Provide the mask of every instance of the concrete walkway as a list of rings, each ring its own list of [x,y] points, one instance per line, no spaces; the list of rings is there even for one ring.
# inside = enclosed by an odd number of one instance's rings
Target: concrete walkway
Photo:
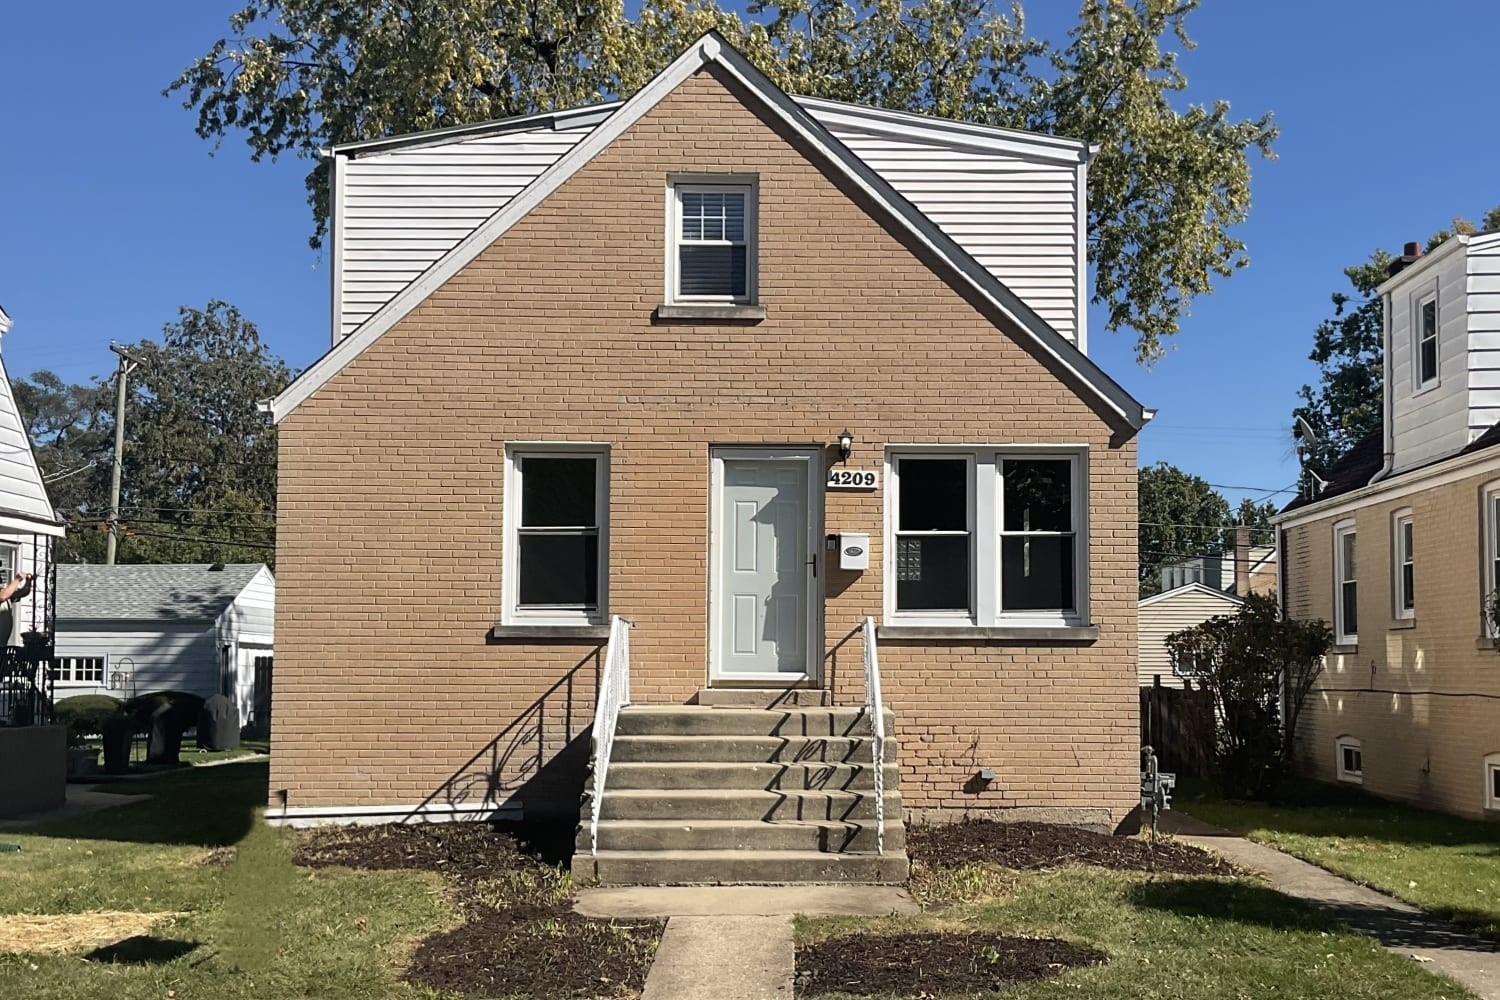
[[[1373,937],[1389,951],[1418,960],[1429,970],[1451,977],[1484,1000],[1500,1000],[1500,947],[1426,914],[1414,906],[1341,878],[1309,863],[1203,823],[1177,811],[1165,814],[1162,829],[1189,843],[1216,852],[1242,868],[1262,873],[1275,889],[1309,903],[1361,933]]]
[[[800,886],[719,886],[699,887],[643,886],[590,888],[577,892],[573,908],[585,916],[612,918],[632,918],[746,916],[827,916],[842,915],[865,916],[910,915],[921,911],[906,889],[890,886],[838,885],[804,885]]]
[[[41,824],[74,818],[107,809],[149,801],[153,796],[108,793],[93,788],[69,785],[66,790],[66,799],[64,804],[55,808],[8,819],[0,820],[0,830],[22,831]]]

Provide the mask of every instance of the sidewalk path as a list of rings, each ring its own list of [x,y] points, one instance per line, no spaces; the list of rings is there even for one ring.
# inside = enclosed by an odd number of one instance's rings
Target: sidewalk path
[[[642,1000],[789,1000],[793,995],[794,944],[792,916],[671,916],[645,983]]]
[[[1388,950],[1421,961],[1428,970],[1449,976],[1485,1000],[1500,1000],[1500,947],[1429,915],[1411,905],[1371,889],[1363,887],[1289,855],[1223,831],[1178,812],[1165,813],[1162,828],[1186,842],[1216,852],[1242,868],[1263,873],[1275,889],[1309,903],[1358,931],[1374,938]]]

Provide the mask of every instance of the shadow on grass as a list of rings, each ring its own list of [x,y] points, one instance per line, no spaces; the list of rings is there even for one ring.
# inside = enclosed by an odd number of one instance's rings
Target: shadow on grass
[[[87,953],[83,958],[88,961],[109,964],[140,965],[157,965],[170,963],[199,948],[198,942],[143,935],[137,935]]]
[[[1279,931],[1320,932],[1334,929],[1331,920],[1370,936],[1387,947],[1406,949],[1436,948],[1485,953],[1500,951],[1496,946],[1461,929],[1400,904],[1369,903],[1331,899],[1308,905],[1267,887],[1203,879],[1184,879],[1168,881],[1155,881],[1134,886],[1128,895],[1133,904],[1141,908],[1158,910],[1189,918],[1201,918],[1259,926]]]

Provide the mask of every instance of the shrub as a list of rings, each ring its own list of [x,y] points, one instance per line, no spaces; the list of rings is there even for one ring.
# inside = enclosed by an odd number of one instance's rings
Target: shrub
[[[122,703],[117,699],[107,695],[92,694],[68,697],[57,701],[54,706],[54,716],[57,722],[67,728],[69,745],[81,745],[85,736],[102,734],[106,721],[118,713]]]
[[[1224,794],[1238,798],[1267,798],[1289,765],[1300,713],[1334,640],[1331,629],[1321,620],[1302,622],[1283,618],[1274,596],[1250,594],[1236,615],[1214,617],[1198,626],[1168,635],[1166,642],[1178,671],[1211,694],[1217,722],[1215,753],[1216,776]]]

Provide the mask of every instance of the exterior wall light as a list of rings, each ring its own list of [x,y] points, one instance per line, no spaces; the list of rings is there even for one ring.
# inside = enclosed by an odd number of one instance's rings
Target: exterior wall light
[[[854,436],[851,431],[845,429],[838,436],[838,444],[839,454],[841,462],[847,463],[852,451],[852,447],[854,440]]]

